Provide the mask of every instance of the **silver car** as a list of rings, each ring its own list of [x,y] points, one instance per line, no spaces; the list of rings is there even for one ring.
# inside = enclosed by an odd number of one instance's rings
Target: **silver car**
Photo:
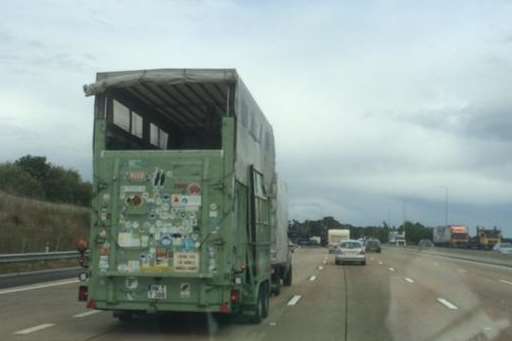
[[[499,243],[494,246],[493,250],[499,253],[504,254],[512,254],[512,243],[504,242],[506,243]]]
[[[335,264],[338,265],[342,264],[346,262],[354,262],[359,263],[362,265],[366,265],[366,254],[365,249],[363,245],[360,241],[356,240],[348,240],[340,243],[335,252]]]

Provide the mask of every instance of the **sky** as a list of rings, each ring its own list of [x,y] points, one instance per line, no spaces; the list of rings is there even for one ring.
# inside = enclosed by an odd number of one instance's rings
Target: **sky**
[[[278,171],[288,184],[290,217],[301,220],[333,216],[343,222],[358,225],[380,225],[384,220],[396,226],[406,219],[432,226],[444,224],[447,203],[449,224],[498,226],[512,237],[512,5],[510,1],[289,1],[41,1],[27,2],[7,1],[3,6],[0,23],[0,161],[12,161],[25,154],[44,155],[53,163],[79,170],[85,179],[91,179],[93,100],[83,95],[82,85],[95,81],[95,72],[155,68],[235,68],[275,129]]]

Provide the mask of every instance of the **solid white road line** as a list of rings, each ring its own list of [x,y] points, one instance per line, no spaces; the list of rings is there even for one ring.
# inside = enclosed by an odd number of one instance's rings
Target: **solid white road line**
[[[404,278],[405,280],[406,281],[412,284],[413,282],[414,284],[414,280],[410,278],[406,278],[408,277]]]
[[[293,306],[297,304],[297,303],[301,298],[303,296],[297,295],[296,295],[292,297],[289,301],[287,305],[289,306]]]
[[[468,271],[464,269],[460,269],[460,268],[456,270],[461,273],[465,273]]]
[[[54,326],[56,325],[52,323],[45,323],[47,324],[43,324],[29,328],[18,331],[13,334],[20,335],[24,335],[28,334],[44,329]]]
[[[454,310],[458,310],[458,307],[452,303],[443,298],[437,298],[437,301],[445,306],[449,309]]]
[[[12,288],[2,289],[0,291],[0,295],[19,292],[32,290],[50,287],[59,286],[70,284],[78,283],[80,281],[77,279],[74,279],[70,280],[63,280],[38,284],[31,285],[25,286],[21,286]]]
[[[501,279],[500,282],[507,284],[512,285],[512,282],[510,281],[505,280]]]
[[[99,313],[103,312],[100,310],[91,310],[83,313],[81,313],[74,315],[73,314],[73,318],[80,318],[90,316]]]
[[[309,280],[312,281],[316,280],[316,275],[315,277],[314,275],[310,277]]]
[[[390,267],[389,270],[390,271],[394,272],[396,270],[392,267]]]

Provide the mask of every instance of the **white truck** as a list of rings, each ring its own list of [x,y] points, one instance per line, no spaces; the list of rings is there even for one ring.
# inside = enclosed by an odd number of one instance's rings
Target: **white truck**
[[[276,211],[271,216],[276,220],[272,222],[273,232],[271,236],[271,260],[272,270],[271,274],[272,290],[276,295],[280,293],[281,285],[288,286],[292,285],[292,254],[293,250],[289,247],[288,232],[288,217],[287,194],[286,184],[278,179],[276,176],[273,186],[275,196],[272,201],[272,209]]]
[[[332,229],[328,230],[328,245],[329,253],[334,253],[334,252],[336,248],[342,241],[351,239],[350,238],[350,230],[346,229]]]
[[[388,237],[388,241],[390,245],[399,246],[406,246],[406,243],[405,232],[400,233],[397,231],[390,231]]]

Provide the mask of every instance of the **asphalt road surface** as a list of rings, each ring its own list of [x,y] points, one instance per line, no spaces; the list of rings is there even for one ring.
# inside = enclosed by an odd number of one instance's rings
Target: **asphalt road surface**
[[[303,248],[296,251],[294,261],[294,283],[292,287],[282,289],[281,295],[272,298],[270,316],[260,324],[256,325],[216,318],[205,314],[176,314],[163,318],[150,317],[127,324],[116,321],[109,312],[87,311],[82,303],[76,302],[77,286],[76,280],[71,280],[35,285],[31,287],[0,289],[0,340],[63,340],[70,341],[169,340],[351,340],[355,341],[374,340],[512,340],[512,268],[446,258],[394,248],[385,248],[382,254],[369,254],[367,266],[353,265],[335,266],[324,248]]]

